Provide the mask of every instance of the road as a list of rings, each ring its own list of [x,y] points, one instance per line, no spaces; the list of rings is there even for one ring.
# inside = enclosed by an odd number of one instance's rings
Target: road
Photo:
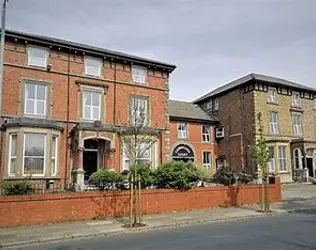
[[[55,250],[86,249],[134,250],[147,249],[156,250],[161,249],[165,250],[188,249],[219,249],[224,250],[228,249],[241,250],[271,249],[275,250],[280,249],[288,250],[295,249],[316,249],[316,239],[315,235],[316,229],[316,213],[312,211],[300,213],[250,219],[237,220],[198,225],[169,229],[163,229],[152,231],[142,232],[111,236],[98,237],[47,244],[37,245],[29,247],[23,247],[23,249],[57,249]]]

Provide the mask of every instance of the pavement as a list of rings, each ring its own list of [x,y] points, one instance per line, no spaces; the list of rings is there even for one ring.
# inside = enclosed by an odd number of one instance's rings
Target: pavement
[[[40,243],[44,243],[62,240],[87,237],[106,235],[124,234],[142,231],[147,231],[159,228],[171,228],[197,224],[236,219],[261,217],[292,213],[305,210],[316,211],[316,185],[291,184],[283,186],[283,202],[277,203],[271,205],[272,213],[266,214],[258,212],[259,205],[244,206],[236,207],[225,207],[193,211],[178,212],[161,214],[147,215],[143,216],[143,221],[147,226],[131,229],[124,227],[128,222],[128,218],[122,218],[102,220],[78,221],[79,222],[59,223],[46,225],[9,228],[4,228],[0,229],[0,248],[11,247],[15,247],[32,244]]]

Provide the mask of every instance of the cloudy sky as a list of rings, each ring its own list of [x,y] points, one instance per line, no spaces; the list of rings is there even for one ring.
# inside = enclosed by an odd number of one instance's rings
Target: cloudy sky
[[[11,29],[67,39],[133,54],[176,64],[178,67],[170,77],[171,91],[171,98],[190,101],[220,85],[252,72],[270,75],[287,79],[316,88],[316,0],[10,0],[8,4],[7,21],[7,27]]]

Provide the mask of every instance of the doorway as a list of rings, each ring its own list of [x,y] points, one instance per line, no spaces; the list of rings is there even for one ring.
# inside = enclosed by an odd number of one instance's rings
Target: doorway
[[[306,157],[307,168],[309,173],[310,178],[311,177],[314,177],[313,164],[313,158],[309,157]]]
[[[84,175],[85,182],[87,182],[91,174],[97,171],[98,169],[98,151],[96,150],[90,150],[92,149],[83,152],[83,168],[85,172]]]

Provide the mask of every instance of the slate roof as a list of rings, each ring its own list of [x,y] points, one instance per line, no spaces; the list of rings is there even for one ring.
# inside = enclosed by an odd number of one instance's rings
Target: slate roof
[[[197,103],[204,100],[209,98],[220,94],[235,88],[249,81],[254,80],[269,82],[275,85],[287,86],[296,89],[311,91],[316,93],[316,89],[306,86],[290,81],[283,79],[275,77],[258,74],[252,73],[250,74],[245,76],[241,78],[235,80],[229,83],[219,87],[212,91],[200,97],[193,101],[193,103]]]
[[[169,100],[168,110],[170,118],[171,119],[190,120],[192,121],[209,122],[211,123],[218,122],[217,118],[214,117],[210,115],[204,111],[198,106],[192,103],[188,102],[173,100]]]
[[[125,53],[93,46],[88,45],[75,42],[58,38],[45,36],[42,35],[32,34],[24,32],[10,30],[6,30],[6,37],[10,37],[23,39],[31,41],[45,43],[62,47],[68,47],[66,48],[72,47],[73,50],[84,50],[93,54],[94,53],[101,54],[105,56],[113,57],[118,58],[124,60],[138,62],[168,69],[172,72],[176,67],[176,65],[154,60],[141,57],[132,55]]]

